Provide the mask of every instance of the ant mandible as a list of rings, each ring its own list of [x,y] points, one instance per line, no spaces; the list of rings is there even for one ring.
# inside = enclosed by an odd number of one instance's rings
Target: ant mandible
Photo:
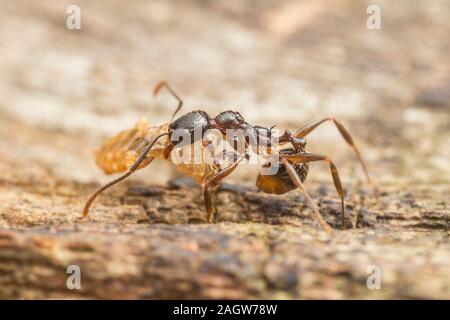
[[[187,133],[192,144],[203,137],[204,133],[211,129],[217,129],[225,136],[227,130],[241,130],[246,134],[250,133],[258,137],[270,137],[272,128],[251,125],[236,111],[225,111],[218,114],[215,118],[211,118],[205,111],[199,110],[189,112],[173,120],[175,116],[184,104],[181,99],[165,81],[160,81],[155,87],[153,93],[155,97],[164,86],[178,102],[177,108],[172,115],[170,122],[156,127],[149,126],[145,119],[140,121],[134,128],[122,131],[114,137],[107,140],[97,153],[96,161],[98,166],[108,174],[127,171],[126,173],[97,190],[90,196],[83,209],[83,217],[87,216],[91,205],[98,195],[110,187],[124,180],[137,170],[147,166],[154,158],[171,159],[170,153],[180,141],[172,134],[177,130],[182,130]],[[278,171],[272,175],[258,174],[256,185],[261,191],[271,194],[283,194],[297,188],[302,192],[312,208],[316,218],[326,231],[330,233],[332,229],[321,215],[317,206],[303,185],[309,170],[308,162],[321,161],[328,163],[336,190],[340,198],[341,208],[341,226],[344,227],[344,192],[336,166],[329,156],[306,152],[306,142],[305,137],[323,123],[329,121],[334,124],[344,139],[355,152],[369,183],[370,179],[366,166],[358,149],[349,133],[341,123],[331,116],[307,125],[293,133],[287,130],[277,138],[280,146],[290,143],[292,147],[278,150]],[[212,165],[196,166],[176,165],[181,171],[191,176],[203,187],[205,204],[208,222],[213,222],[214,214],[210,189],[220,184],[223,179],[233,172],[244,159],[248,158],[248,143],[246,149],[236,157],[232,163],[224,168]],[[201,130],[202,134],[200,137],[194,134],[194,130]],[[272,165],[269,160],[263,167]]]

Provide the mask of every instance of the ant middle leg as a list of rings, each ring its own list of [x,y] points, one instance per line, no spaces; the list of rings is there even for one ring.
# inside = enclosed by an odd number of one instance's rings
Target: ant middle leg
[[[244,158],[246,158],[246,154],[242,154],[235,162],[221,170],[214,176],[205,183],[203,187],[204,195],[205,206],[207,213],[207,220],[209,223],[213,223],[214,214],[216,213],[213,207],[211,197],[211,193],[209,188],[216,186],[226,177],[234,171]]]
[[[183,106],[183,101],[168,84],[166,81],[159,81],[154,88],[153,93],[153,94],[155,97],[164,86],[169,92],[178,102],[177,108],[176,108],[171,117],[170,122],[172,122],[175,116]]]
[[[341,227],[344,228],[345,209],[344,198],[344,191],[342,185],[337,168],[332,160],[327,156],[308,153],[301,153],[297,154],[287,155],[282,155],[283,159],[289,162],[294,163],[305,163],[315,161],[323,161],[329,164],[332,177],[335,188],[340,198],[341,206]]]
[[[294,135],[295,138],[303,138],[316,128],[323,123],[327,121],[332,121],[344,139],[355,152],[360,163],[364,171],[367,181],[371,184],[371,180],[368,173],[367,167],[358,149],[351,136],[344,126],[337,120],[332,116],[320,120],[305,126],[297,131]]]

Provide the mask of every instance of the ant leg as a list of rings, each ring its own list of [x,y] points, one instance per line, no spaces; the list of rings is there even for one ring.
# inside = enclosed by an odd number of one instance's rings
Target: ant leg
[[[164,133],[159,135],[147,146],[128,172],[114,180],[108,183],[100,188],[91,195],[85,204],[83,211],[83,217],[86,217],[88,215],[90,206],[97,197],[99,195],[104,191],[114,185],[124,180],[137,170],[143,161],[146,160],[147,155],[150,151],[159,138],[166,135],[169,135],[169,133]]]
[[[329,164],[332,177],[335,188],[340,198],[341,206],[341,227],[344,228],[344,215],[345,211],[344,200],[344,193],[338,171],[335,165],[331,159],[327,156],[319,155],[308,153],[302,153],[294,155],[283,155],[283,158],[293,163],[303,163],[315,161],[324,161]]]
[[[316,128],[323,123],[327,121],[333,121],[333,122],[339,131],[341,135],[354,151],[357,155],[358,159],[361,164],[368,182],[371,183],[371,179],[370,179],[366,165],[362,158],[362,157],[351,136],[344,126],[332,116],[323,119],[315,122],[305,126],[297,131],[294,135],[294,137],[299,138],[303,138]]]
[[[211,198],[211,194],[209,188],[217,185],[223,179],[233,172],[237,167],[240,163],[246,156],[244,153],[236,161],[219,172],[204,184],[204,195],[205,205],[207,213],[207,219],[209,223],[213,223],[213,208]]]
[[[172,122],[175,116],[183,106],[183,102],[182,100],[173,90],[167,83],[166,81],[161,81],[157,83],[158,84],[154,87],[153,94],[155,96],[156,96],[160,90],[164,87],[168,90],[171,95],[178,101],[178,103],[177,107],[173,113],[170,120],[170,124]]]
[[[207,219],[208,223],[212,223],[213,221],[212,216],[213,218],[213,212],[215,211],[213,208],[211,197],[211,193],[208,188],[204,188],[204,198],[205,206],[207,213]]]
[[[289,175],[292,180],[295,184],[303,193],[310,204],[313,210],[316,217],[316,218],[324,229],[328,234],[332,234],[332,229],[329,225],[323,218],[317,206],[314,201],[306,190],[297,173],[293,167],[285,157],[281,160],[286,167]]]

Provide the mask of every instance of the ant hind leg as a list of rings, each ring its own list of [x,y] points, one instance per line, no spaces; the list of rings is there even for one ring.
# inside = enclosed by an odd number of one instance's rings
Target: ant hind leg
[[[358,149],[351,136],[345,127],[337,120],[331,116],[318,121],[317,121],[305,126],[297,131],[294,135],[297,138],[303,138],[318,127],[318,126],[327,121],[332,121],[335,125],[341,135],[350,147],[354,150],[361,165],[365,174],[366,178],[369,183],[372,183],[368,173],[367,167]]]
[[[314,212],[316,218],[319,222],[323,228],[328,234],[332,234],[332,229],[328,223],[324,220],[317,206],[314,201],[306,190],[300,178],[290,162],[285,158],[283,158],[282,161],[285,166],[286,166],[288,173],[290,177],[294,183],[300,190],[304,195],[311,206]]]
[[[293,163],[305,163],[315,161],[324,161],[329,164],[332,177],[335,188],[340,198],[341,206],[341,228],[344,228],[345,209],[344,200],[344,191],[342,185],[337,168],[332,160],[328,156],[320,155],[309,153],[301,153],[299,154],[289,155],[285,155],[283,160],[290,161]]]

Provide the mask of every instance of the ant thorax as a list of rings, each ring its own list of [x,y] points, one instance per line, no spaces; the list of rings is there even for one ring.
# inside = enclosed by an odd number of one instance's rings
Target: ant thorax
[[[215,129],[209,129],[203,132],[202,128],[195,129],[193,133],[185,130],[174,130],[171,140],[175,140],[175,135],[177,143],[171,153],[171,160],[174,164],[197,165],[203,164],[210,165],[218,165],[222,167],[233,164],[238,157],[245,156],[249,164],[256,164],[261,166],[274,157],[278,157],[279,146],[278,141],[278,132],[269,130],[262,130],[251,127],[247,129],[226,130],[224,135],[223,131]]]

